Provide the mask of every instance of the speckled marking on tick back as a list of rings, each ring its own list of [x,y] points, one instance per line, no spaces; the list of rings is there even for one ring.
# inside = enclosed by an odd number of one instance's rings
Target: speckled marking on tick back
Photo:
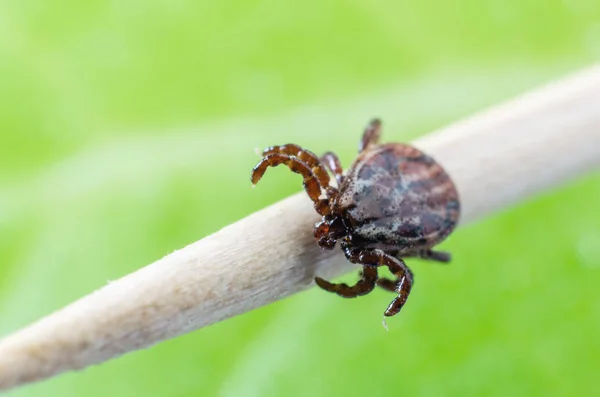
[[[350,225],[357,227],[351,238],[361,240],[365,247],[399,251],[400,255],[414,250],[430,248],[448,236],[457,224],[459,215],[458,193],[446,172],[431,158],[413,147],[397,143],[381,145],[360,154],[348,172],[335,205],[334,212],[345,213]]]

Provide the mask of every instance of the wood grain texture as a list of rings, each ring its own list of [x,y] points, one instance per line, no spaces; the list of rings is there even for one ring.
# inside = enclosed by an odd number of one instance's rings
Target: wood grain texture
[[[312,225],[319,220],[309,199],[302,193],[283,200],[108,285],[63,309],[0,341],[0,389],[6,389],[71,370],[80,369],[194,330],[267,304],[313,286],[312,280],[316,274],[328,279],[355,269],[345,260],[340,250],[320,251],[312,236]],[[461,223],[471,222],[600,167],[600,65],[584,71],[420,139],[413,144],[439,161],[455,181],[461,198],[463,211]]]

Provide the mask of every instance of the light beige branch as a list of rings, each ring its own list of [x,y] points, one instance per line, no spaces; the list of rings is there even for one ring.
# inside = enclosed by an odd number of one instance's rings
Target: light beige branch
[[[332,278],[353,269],[338,250],[325,252],[319,249],[312,238],[312,228],[318,217],[305,194],[297,194],[256,213],[156,262],[106,286],[0,342],[0,389],[7,389],[23,383],[39,380],[65,371],[83,368],[191,331],[275,301],[310,287],[315,273]],[[600,166],[600,66],[596,66],[423,138],[413,143],[441,162],[456,183],[462,200],[463,214],[461,223],[473,221],[576,177]]]

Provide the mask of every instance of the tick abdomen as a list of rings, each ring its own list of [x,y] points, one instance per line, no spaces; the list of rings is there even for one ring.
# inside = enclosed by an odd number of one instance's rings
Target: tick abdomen
[[[447,173],[430,157],[411,146],[395,143],[372,147],[360,154],[349,170],[341,187],[336,206],[338,211],[345,212],[352,229],[351,240],[358,239],[369,248],[378,248],[384,250],[398,250],[400,254],[429,248],[443,240],[454,228],[459,218],[459,205],[457,192]]]

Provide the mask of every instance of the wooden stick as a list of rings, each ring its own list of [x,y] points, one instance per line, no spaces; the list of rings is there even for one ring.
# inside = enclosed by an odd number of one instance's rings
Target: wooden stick
[[[80,369],[194,330],[275,301],[312,286],[315,273],[328,278],[340,275],[352,269],[339,250],[322,252],[313,241],[312,228],[318,217],[304,193],[290,197],[225,228],[220,231],[104,287],[63,309],[0,341],[0,390],[52,376],[65,371]],[[455,180],[461,197],[463,210],[462,223],[474,221],[549,188],[556,186],[600,165],[600,65],[599,65],[416,141],[415,145],[438,160]]]

